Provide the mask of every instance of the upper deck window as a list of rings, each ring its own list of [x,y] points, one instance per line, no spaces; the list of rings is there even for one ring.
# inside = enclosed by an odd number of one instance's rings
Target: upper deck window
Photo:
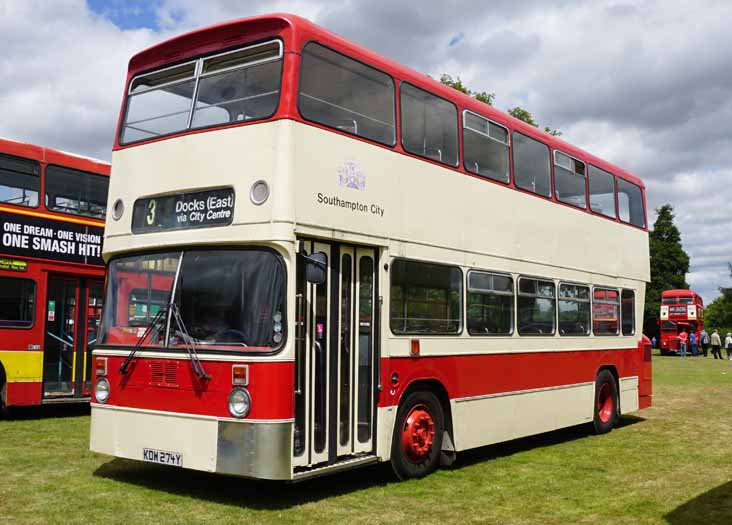
[[[38,198],[40,186],[40,168],[39,163],[23,158],[0,154],[0,202],[22,206],[33,207],[38,206]]]
[[[393,80],[386,74],[316,43],[310,43],[305,46],[302,56],[302,62],[299,98],[299,110],[304,118],[337,129],[391,146],[395,144],[395,100]]]
[[[585,163],[559,151],[554,151],[555,177],[555,191],[558,200],[583,209],[586,209],[586,192]]]
[[[282,64],[282,44],[278,39],[171,67],[136,77],[131,82],[128,95],[127,109],[121,132],[120,142],[126,144],[191,129],[266,118],[270,117],[276,110],[279,100]]]
[[[616,218],[615,194],[614,179],[613,175],[590,164],[589,169],[590,206],[592,211],[612,218]]]
[[[510,181],[509,158],[509,139],[508,130],[504,127],[472,112],[467,111],[463,112],[463,139],[464,163],[467,170],[480,176],[506,183]]]
[[[53,165],[49,165],[46,169],[46,179],[45,192],[46,207],[50,210],[103,219],[106,211],[109,178],[104,176]]]
[[[546,197],[551,197],[552,193],[551,184],[549,147],[544,144],[518,132],[513,132],[514,174],[516,186],[521,188]]]
[[[623,179],[617,178],[618,205],[618,215],[621,221],[632,224],[641,228],[645,227],[645,214],[641,189],[636,185]]]
[[[400,92],[402,136],[402,143],[405,151],[452,166],[458,166],[458,146],[457,109],[453,104],[430,93],[406,83],[402,83]]]

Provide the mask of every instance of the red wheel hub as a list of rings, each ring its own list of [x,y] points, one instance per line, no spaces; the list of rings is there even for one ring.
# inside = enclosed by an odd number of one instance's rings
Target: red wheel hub
[[[433,418],[427,407],[423,405],[417,405],[411,409],[403,425],[401,437],[403,450],[411,462],[418,463],[424,460],[431,452],[435,434],[435,427]]]
[[[608,383],[603,383],[600,388],[597,399],[597,411],[599,419],[603,423],[607,423],[611,420],[614,407],[614,402],[610,386]]]

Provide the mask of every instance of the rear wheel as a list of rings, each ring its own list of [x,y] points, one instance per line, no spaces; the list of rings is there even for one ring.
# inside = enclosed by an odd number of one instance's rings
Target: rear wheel
[[[392,468],[399,479],[422,478],[435,470],[439,462],[444,426],[444,416],[441,404],[435,395],[428,391],[415,391],[407,395],[400,405],[397,415],[392,442],[391,461]]]
[[[596,376],[594,403],[594,414],[593,423],[595,434],[603,434],[611,431],[617,421],[618,413],[618,401],[617,386],[613,374],[607,370],[603,370]]]
[[[6,404],[6,397],[7,393],[6,386],[6,379],[4,371],[1,365],[0,368],[0,418],[5,417],[8,415]]]

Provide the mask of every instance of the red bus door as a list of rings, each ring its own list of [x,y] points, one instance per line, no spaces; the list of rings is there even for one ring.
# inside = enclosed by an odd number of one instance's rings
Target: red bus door
[[[322,284],[308,283],[305,279],[305,258],[298,257],[296,285],[296,362],[294,452],[293,464],[297,467],[332,464],[352,456],[374,451],[377,346],[376,313],[375,249],[308,241],[303,244],[306,254],[325,253],[327,261],[326,281]]]
[[[91,346],[95,340],[98,315],[101,310],[101,294],[102,284],[100,280],[54,275],[48,275],[45,321],[44,367],[43,387],[44,399],[80,398],[88,395],[91,364]]]

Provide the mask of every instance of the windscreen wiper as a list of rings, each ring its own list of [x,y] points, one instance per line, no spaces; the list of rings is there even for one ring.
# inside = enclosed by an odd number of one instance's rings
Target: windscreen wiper
[[[157,312],[152,321],[147,327],[136,343],[134,347],[121,366],[119,372],[124,375],[128,372],[129,366],[135,354],[155,329],[157,334],[157,329],[155,328],[160,320],[166,315],[168,306],[167,308],[162,308]]]
[[[190,335],[183,321],[176,303],[171,303],[171,314],[182,337],[184,346],[191,362],[191,365],[195,374],[202,380],[206,380],[212,377],[206,373],[201,361],[196,352],[194,339]]]

